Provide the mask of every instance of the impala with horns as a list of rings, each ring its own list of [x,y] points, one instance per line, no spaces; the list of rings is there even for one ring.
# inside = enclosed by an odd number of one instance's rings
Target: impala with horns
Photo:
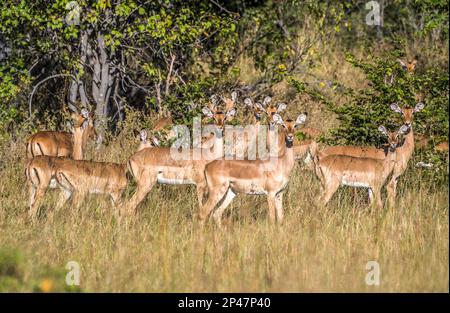
[[[205,220],[222,199],[222,202],[213,214],[214,219],[218,226],[221,226],[221,217],[224,211],[231,202],[237,193],[250,194],[266,194],[269,206],[269,218],[273,223],[275,220],[275,215],[278,222],[282,222],[284,213],[283,210],[282,197],[289,180],[289,176],[295,163],[294,154],[292,149],[296,127],[305,122],[306,118],[306,114],[300,114],[295,121],[289,120],[284,121],[278,113],[272,116],[274,122],[283,126],[283,131],[278,134],[273,127],[268,137],[276,137],[275,139],[278,144],[275,160],[271,158],[264,160],[217,160],[210,163],[205,167],[205,174],[208,187],[208,198],[199,213],[199,221],[203,225]]]
[[[68,132],[58,131],[41,131],[31,136],[27,142],[27,157],[31,158],[35,156],[42,155],[65,157],[71,157],[75,159],[83,159],[88,139],[97,137],[96,136],[93,117],[87,108],[83,108],[80,112],[73,106],[68,106],[73,111],[71,115],[73,122],[72,134]]]
[[[79,207],[86,195],[90,193],[103,194],[109,194],[113,203],[116,207],[116,215],[118,212],[118,206],[120,202],[121,196],[127,185],[126,170],[126,164],[120,164],[104,162],[98,162],[83,160],[75,160],[70,158],[64,157],[36,156],[28,162],[25,172],[29,187],[30,197],[30,206],[29,215],[33,220],[37,215],[37,211],[48,188],[52,179],[56,178],[58,187],[63,191],[60,195],[56,208],[56,210],[60,209],[71,197],[75,206]]]
[[[201,206],[206,190],[206,184],[204,174],[204,169],[207,163],[215,159],[223,157],[223,131],[225,122],[231,117],[235,115],[236,109],[234,108],[224,113],[214,108],[214,113],[210,108],[204,107],[203,113],[214,120],[214,141],[212,149],[202,148],[186,149],[187,154],[187,158],[176,159],[172,154],[173,150],[179,151],[175,148],[161,147],[157,147],[150,149],[145,149],[134,154],[128,161],[128,168],[137,183],[137,189],[126,205],[125,208],[127,214],[135,212],[137,207],[151,190],[156,183],[175,185],[184,184],[192,184],[196,185],[198,201]]]
[[[388,144],[384,150],[386,157],[383,159],[364,158],[341,155],[331,155],[316,161],[316,173],[321,176],[321,181],[323,185],[324,189],[322,196],[319,200],[319,204],[326,205],[337,190],[341,186],[361,187],[369,189],[369,193],[372,204],[376,203],[377,208],[382,209],[381,190],[386,180],[395,168],[397,161],[398,145],[402,143],[404,135],[407,133],[410,126],[404,125],[396,132],[388,133],[383,125],[378,128],[381,133],[388,137]]]

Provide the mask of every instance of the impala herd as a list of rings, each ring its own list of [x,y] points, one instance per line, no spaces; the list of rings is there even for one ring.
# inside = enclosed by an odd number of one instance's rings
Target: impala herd
[[[70,199],[75,207],[79,207],[89,193],[109,194],[118,218],[133,215],[139,205],[156,184],[192,184],[196,186],[199,209],[198,218],[201,226],[211,214],[217,224],[221,226],[221,215],[238,193],[267,196],[269,210],[268,215],[271,222],[282,222],[284,214],[283,207],[283,195],[296,160],[302,159],[316,174],[323,186],[319,204],[326,205],[339,187],[344,186],[368,188],[371,203],[382,209],[381,188],[390,176],[387,186],[388,200],[394,203],[398,178],[405,172],[414,149],[414,138],[412,124],[414,113],[420,111],[424,105],[420,102],[413,108],[406,106],[402,108],[393,103],[389,108],[403,116],[403,124],[396,132],[389,132],[381,125],[378,130],[386,136],[388,143],[383,148],[350,146],[332,146],[319,151],[315,138],[321,134],[317,129],[304,127],[300,130],[307,134],[310,139],[299,141],[295,135],[298,127],[306,122],[307,114],[303,113],[293,119],[283,119],[280,113],[286,109],[286,104],[271,104],[271,97],[266,97],[260,102],[254,102],[248,97],[243,102],[250,120],[244,137],[233,134],[231,149],[225,149],[226,124],[234,118],[236,111],[237,93],[232,91],[230,98],[213,96],[208,106],[203,108],[202,113],[214,122],[214,131],[202,137],[200,149],[191,148],[185,151],[189,155],[198,154],[197,158],[178,159],[173,157],[171,147],[160,147],[158,139],[143,130],[139,133],[140,143],[136,152],[123,164],[84,160],[87,141],[96,137],[93,116],[86,108],[72,112],[72,132],[41,131],[28,138],[26,149],[28,160],[25,171],[30,194],[29,215],[33,220],[48,188],[58,188],[60,192],[55,211],[59,209]],[[250,158],[256,138],[262,135],[270,150],[268,157]],[[127,171],[137,183],[136,191],[128,201],[122,202],[122,195],[128,184]],[[170,115],[157,121],[152,133],[161,131],[173,125]],[[165,139],[177,138],[177,134],[172,130],[165,134]],[[268,128],[261,128],[263,115],[267,115]]]

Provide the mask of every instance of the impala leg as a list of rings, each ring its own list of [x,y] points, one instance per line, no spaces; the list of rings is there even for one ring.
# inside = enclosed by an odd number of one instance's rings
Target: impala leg
[[[45,194],[47,188],[43,188],[39,186],[39,187],[36,188],[34,192],[32,190],[32,196],[30,200],[30,208],[29,215],[33,220],[37,217],[37,213]]]
[[[337,180],[333,180],[328,182],[325,184],[324,192],[319,202],[320,205],[322,206],[326,206],[326,205],[330,200],[339,187],[339,181]]]
[[[390,204],[394,204],[395,202],[396,193],[398,178],[398,176],[394,175],[393,175],[390,181],[386,186],[387,190],[388,197],[388,201]]]
[[[204,205],[201,206],[198,217],[200,225],[203,226],[206,218],[208,217],[210,213],[221,199],[223,198],[228,189],[228,185],[223,185],[221,186],[209,188],[209,193],[208,198]]]
[[[117,191],[112,191],[110,194],[111,199],[114,209],[114,215],[117,217],[119,217],[119,208],[122,204],[121,196],[122,196],[124,189]]]
[[[156,175],[152,175],[154,176],[148,179],[143,179],[142,182],[138,182],[138,185],[136,190],[134,194],[127,203],[124,208],[125,210],[124,214],[131,215],[133,212],[136,213],[136,209],[137,207],[144,199],[151,190],[156,182]]]
[[[220,205],[213,214],[213,217],[217,225],[220,227],[222,226],[221,222],[221,218],[224,211],[232,201],[236,195],[231,189],[230,187],[227,192],[224,199]]]
[[[60,192],[57,203],[55,209],[55,211],[57,211],[61,209],[64,205],[70,199],[72,195],[72,191],[70,189],[63,187],[61,188],[64,189]]]
[[[36,186],[32,185],[34,184],[29,184],[29,193],[30,197],[29,200],[29,211],[31,211],[36,201]]]
[[[41,175],[38,175],[38,171],[36,169],[32,169],[28,172],[27,179],[29,186],[30,199],[29,200],[29,216],[34,220],[37,216],[37,212],[40,206],[45,194],[48,184],[49,179],[44,174],[46,173],[41,173]]]
[[[284,219],[283,200],[283,193],[281,192],[277,194],[274,199],[275,201],[275,205],[277,221],[278,223],[282,223],[283,219]]]
[[[207,186],[206,187],[206,182],[202,182],[202,183],[197,184],[196,189],[197,187],[197,193],[198,203],[199,207],[201,207],[203,203],[203,201]]]
[[[275,194],[270,193],[267,197],[268,205],[268,209],[269,209],[268,213],[269,219],[271,223],[275,223]]]
[[[380,188],[374,188],[373,191],[373,199],[372,204],[374,204],[378,210],[382,210],[383,206],[382,200],[381,197],[381,192]]]
[[[60,173],[59,172],[56,176],[56,180],[55,184],[57,182],[62,190],[62,192],[60,192],[59,196],[55,210],[56,211],[60,210],[64,205],[72,196],[74,188],[73,187],[68,180],[64,174]]]

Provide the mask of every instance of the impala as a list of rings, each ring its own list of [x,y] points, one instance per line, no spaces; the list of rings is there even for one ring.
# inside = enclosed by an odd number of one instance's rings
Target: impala
[[[36,156],[28,161],[25,170],[25,174],[28,182],[30,198],[29,203],[29,214],[34,219],[38,209],[47,189],[59,187],[63,192],[60,196],[56,208],[59,209],[71,196],[75,191],[74,204],[78,207],[87,193],[109,193],[116,208],[124,188],[126,187],[125,165],[112,163],[94,162],[87,161],[80,162],[63,157]],[[147,131],[141,130],[139,134],[140,140],[138,151],[159,145],[159,143],[155,137],[151,137],[151,142],[147,140]],[[79,177],[75,175],[79,172]],[[80,144],[77,140],[73,141]]]
[[[42,131],[35,134],[30,137],[27,142],[27,154],[28,158],[40,155],[71,157],[75,159],[83,159],[88,138],[94,138],[96,135],[92,116],[86,108],[82,108],[80,112],[72,112],[73,128],[72,133],[59,131]]]
[[[398,113],[403,115],[404,124],[409,127],[408,128],[405,138],[405,142],[397,149],[397,153],[396,164],[394,168],[392,176],[387,186],[388,195],[388,199],[392,204],[395,199],[396,195],[396,190],[398,179],[402,174],[406,171],[408,163],[414,151],[414,137],[412,125],[413,115],[423,109],[424,105],[422,102],[418,102],[414,108],[406,106],[402,109],[396,104],[391,104],[391,109]]]
[[[326,205],[340,186],[360,187],[369,188],[371,203],[376,202],[376,206],[380,209],[382,208],[382,203],[380,191],[387,178],[394,169],[396,165],[397,161],[398,146],[402,138],[408,131],[410,127],[403,125],[397,132],[388,133],[384,126],[379,126],[379,131],[388,137],[388,146],[385,150],[386,157],[383,160],[370,158],[364,158],[341,155],[331,155],[319,160],[316,164],[316,171],[321,177],[324,189],[322,196],[318,202],[322,205]]]
[[[231,202],[237,193],[252,194],[266,194],[269,206],[269,218],[273,223],[275,220],[275,210],[278,223],[283,221],[283,211],[282,198],[283,192],[287,185],[289,180],[289,176],[295,162],[293,150],[292,148],[294,139],[295,128],[306,121],[306,114],[300,114],[295,121],[289,120],[284,121],[278,113],[272,116],[273,122],[283,126],[283,132],[277,137],[280,148],[276,156],[278,156],[275,167],[270,159],[264,160],[216,160],[206,165],[205,170],[205,175],[209,192],[208,199],[202,207],[199,213],[199,220],[202,225],[210,213],[221,200],[223,201],[213,214],[214,219],[218,226],[221,226],[221,217],[224,211]],[[273,128],[271,133],[274,133]]]
[[[223,156],[223,130],[226,120],[235,115],[236,110],[233,108],[225,113],[218,110],[213,111],[209,108],[205,107],[202,112],[209,117],[214,119],[215,130],[214,145],[212,151],[209,149],[199,149],[201,153],[198,159],[192,157],[195,152],[194,149],[188,149],[189,159],[175,160],[171,154],[171,148],[165,147],[157,147],[150,149],[145,149],[134,154],[128,161],[128,168],[137,183],[137,187],[136,191],[125,206],[126,213],[129,214],[136,209],[139,204],[151,190],[155,183],[169,184],[173,185],[184,184],[192,184],[196,185],[199,205],[202,204],[204,195],[206,191],[206,184],[204,174],[205,165],[215,159]]]
[[[51,181],[55,176],[59,188],[63,191],[60,195],[56,209],[59,209],[67,200],[73,196],[73,203],[77,208],[88,193],[104,193],[109,194],[116,208],[116,212],[122,194],[127,185],[126,170],[126,165],[113,163],[88,161],[84,160],[75,160],[65,157],[36,156],[28,162],[25,172],[29,186],[30,194],[30,217],[34,219],[40,204]]]

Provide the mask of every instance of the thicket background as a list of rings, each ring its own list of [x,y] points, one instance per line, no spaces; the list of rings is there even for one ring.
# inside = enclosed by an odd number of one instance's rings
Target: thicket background
[[[448,290],[448,152],[436,150],[436,145],[448,141],[448,105],[449,95],[448,54],[448,0],[380,0],[381,25],[367,25],[367,1],[274,1],[205,0],[193,1],[82,0],[32,1],[0,0],[2,7],[0,15],[0,167],[2,183],[0,192],[0,290],[46,290],[44,282],[51,282],[53,290],[66,290],[60,280],[66,260],[77,256],[84,261],[84,273],[90,278],[81,290],[202,290],[367,290],[350,265],[377,256],[388,269],[391,279],[383,290]],[[214,228],[203,238],[190,228],[196,205],[189,192],[180,195],[176,188],[192,192],[188,187],[159,187],[148,197],[154,200],[143,205],[144,216],[138,230],[119,232],[99,208],[109,204],[95,202],[84,210],[82,220],[62,215],[54,221],[31,226],[26,221],[27,194],[24,185],[25,141],[29,135],[39,130],[67,130],[67,102],[90,107],[95,113],[101,140],[88,153],[88,159],[124,162],[138,145],[132,131],[153,126],[158,117],[170,112],[176,123],[190,123],[213,93],[227,94],[237,89],[239,96],[237,123],[247,119],[242,99],[248,96],[258,100],[269,94],[274,101],[288,103],[287,116],[309,111],[309,125],[322,130],[321,145],[345,144],[378,145],[383,142],[376,129],[380,123],[392,129],[400,126],[401,118],[388,107],[394,101],[402,106],[424,101],[425,109],[415,117],[414,134],[428,139],[428,145],[416,150],[407,173],[401,178],[399,207],[380,216],[367,211],[365,194],[344,190],[327,210],[311,206],[320,187],[313,175],[296,170],[286,198],[287,222],[284,231],[265,228],[265,199],[253,197],[235,202],[231,231],[216,236]],[[129,273],[123,277],[107,273],[101,266],[107,259],[116,260],[115,270]],[[397,59],[418,61],[412,74],[404,70]],[[125,279],[143,269],[154,280]],[[418,161],[434,164],[431,170],[414,168]],[[335,251],[334,259],[317,263],[330,249]],[[239,218],[237,211],[252,208],[251,217]],[[136,256],[136,263],[127,267],[126,254]],[[266,245],[255,245],[253,241],[257,235],[266,240]],[[241,267],[248,261],[251,269],[245,273]],[[90,229],[76,239],[82,227]],[[48,256],[42,242],[50,243]],[[110,243],[104,246],[97,233]],[[160,272],[147,264],[164,267]],[[139,238],[141,244],[135,245],[133,235]],[[189,249],[180,251],[177,242]],[[430,261],[436,271],[429,273]],[[98,255],[93,255],[91,249],[98,249]]]

